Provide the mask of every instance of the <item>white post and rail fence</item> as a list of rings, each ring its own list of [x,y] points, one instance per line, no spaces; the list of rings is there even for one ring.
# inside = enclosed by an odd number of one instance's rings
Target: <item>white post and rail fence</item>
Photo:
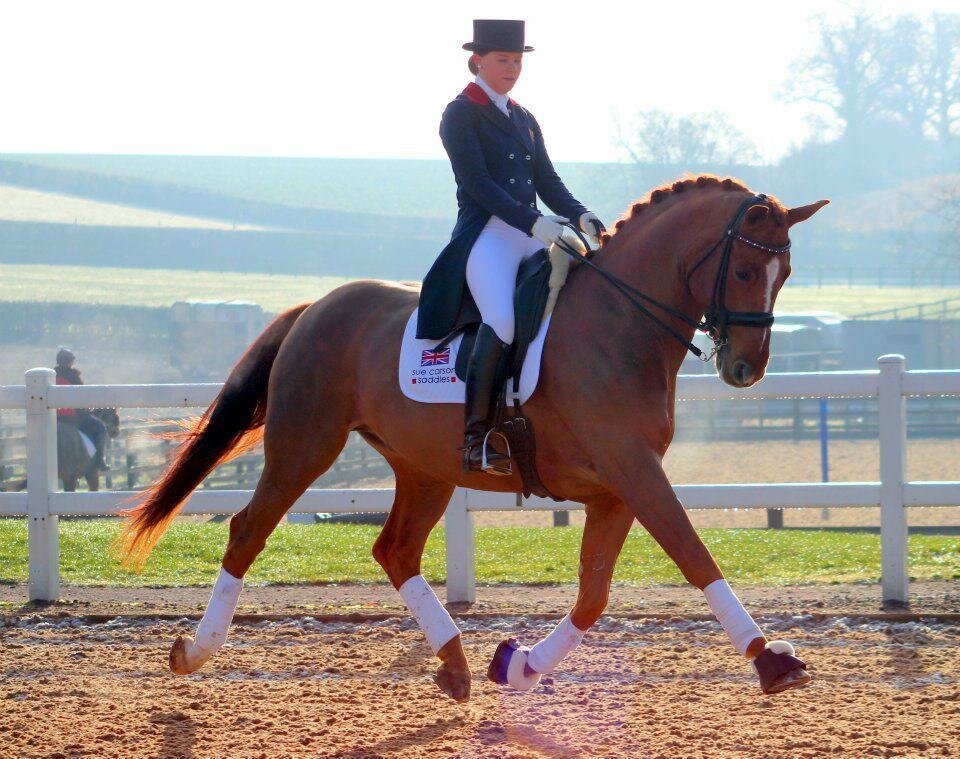
[[[906,482],[906,397],[960,395],[960,371],[907,371],[902,355],[880,356],[878,371],[770,374],[757,386],[741,391],[726,386],[714,376],[680,376],[677,391],[678,400],[868,397],[878,398],[879,422],[879,482],[858,482],[676,485],[676,494],[687,508],[806,508],[880,506],[883,601],[908,602],[907,506],[960,506],[960,481]],[[137,491],[57,492],[56,409],[108,407],[146,408],[207,407],[219,390],[220,384],[113,385],[55,386],[53,370],[35,369],[26,372],[25,385],[0,386],[0,409],[25,409],[27,421],[27,492],[0,494],[0,516],[28,518],[29,599],[51,601],[59,597],[59,560],[58,517],[68,515],[107,516],[116,514]],[[517,510],[516,495],[457,489],[445,514],[447,601],[475,601],[474,512]],[[292,506],[291,513],[388,512],[392,504],[393,489],[330,490],[310,489]],[[252,490],[198,490],[188,499],[182,514],[233,514],[246,506]],[[582,504],[532,498],[524,502],[523,509],[552,511],[582,509]]]

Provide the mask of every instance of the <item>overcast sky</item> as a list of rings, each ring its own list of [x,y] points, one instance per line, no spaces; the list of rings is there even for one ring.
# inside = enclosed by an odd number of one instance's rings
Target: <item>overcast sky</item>
[[[852,13],[849,3],[808,0],[804,3],[684,0],[680,2],[473,2],[208,2],[201,0],[52,2],[25,0],[0,4],[0,152],[137,153],[442,158],[437,128],[442,108],[470,79],[461,45],[470,39],[472,18],[526,18],[527,43],[536,46],[512,95],[538,117],[554,160],[605,161],[621,158],[613,143],[614,118],[652,107],[682,113],[723,109],[771,161],[808,135],[803,108],[777,99],[794,60],[815,44],[815,15],[837,19]],[[912,0],[912,11],[956,10],[956,1]],[[876,0],[869,7],[880,13],[904,13],[905,3]]]

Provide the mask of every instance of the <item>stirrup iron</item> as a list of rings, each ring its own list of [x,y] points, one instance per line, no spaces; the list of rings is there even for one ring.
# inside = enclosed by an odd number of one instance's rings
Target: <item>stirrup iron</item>
[[[481,453],[481,471],[489,474],[505,476],[513,474],[511,459],[512,456],[508,439],[501,432],[491,429],[485,435],[482,442]],[[491,435],[499,437],[503,442],[506,448],[506,456],[508,460],[505,464],[493,464],[488,461],[487,453]]]

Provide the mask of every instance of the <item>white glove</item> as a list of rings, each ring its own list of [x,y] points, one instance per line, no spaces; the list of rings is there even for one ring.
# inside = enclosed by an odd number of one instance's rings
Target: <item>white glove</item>
[[[563,228],[560,222],[569,222],[567,218],[561,216],[547,215],[541,215],[534,223],[530,233],[541,241],[547,246],[554,244],[562,236]]]
[[[597,215],[592,212],[586,212],[579,217],[579,226],[582,232],[593,240],[594,244],[598,244],[599,231],[605,231],[605,227]],[[593,222],[600,226],[598,229]]]

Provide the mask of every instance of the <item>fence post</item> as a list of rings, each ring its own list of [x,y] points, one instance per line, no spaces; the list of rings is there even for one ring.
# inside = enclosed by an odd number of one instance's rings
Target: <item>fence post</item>
[[[905,370],[905,358],[901,354],[879,356],[878,422],[879,426],[880,478],[882,597],[884,602],[907,604],[908,597],[907,521],[903,498],[903,485],[905,478],[906,434],[906,406],[902,391],[902,377]]]
[[[457,488],[445,512],[446,596],[448,603],[462,602],[474,603],[476,599],[475,548],[474,517],[468,509],[468,489]]]
[[[55,371],[44,368],[37,368],[25,372],[26,402],[29,581],[29,600],[57,601],[59,593],[59,558],[58,517],[50,514],[50,494],[57,486],[57,445],[56,412],[48,406],[48,388],[55,383]]]
[[[820,397],[819,402],[820,449],[821,455],[821,482],[826,483],[830,481],[829,472],[829,453],[828,420],[828,398]],[[821,518],[825,521],[829,520],[830,514],[829,508],[823,508],[821,512]]]

